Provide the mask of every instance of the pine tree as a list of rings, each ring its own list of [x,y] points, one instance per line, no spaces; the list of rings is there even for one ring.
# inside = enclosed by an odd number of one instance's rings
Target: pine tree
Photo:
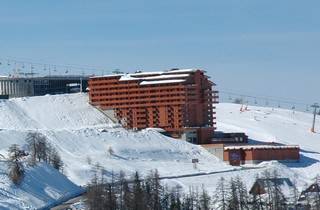
[[[201,192],[199,203],[200,201],[200,209],[203,210],[209,210],[211,205],[210,201],[211,203],[211,201],[210,197],[205,189],[203,185],[202,186],[202,194]]]
[[[217,208],[217,209],[222,210],[226,210],[227,208],[227,201],[226,196],[227,188],[225,182],[225,180],[222,176],[219,180],[215,193],[215,197],[214,202]]]
[[[134,176],[133,187],[133,210],[143,210],[145,209],[144,202],[144,196],[143,189],[139,174],[137,171]]]
[[[239,210],[239,199],[237,191],[237,186],[235,181],[232,177],[230,180],[229,187],[227,195],[227,209],[230,210]]]
[[[239,199],[239,209],[241,210],[245,210],[249,208],[248,205],[249,202],[248,193],[246,186],[243,182],[239,176],[237,176],[235,180],[235,184],[236,186],[237,192]]]

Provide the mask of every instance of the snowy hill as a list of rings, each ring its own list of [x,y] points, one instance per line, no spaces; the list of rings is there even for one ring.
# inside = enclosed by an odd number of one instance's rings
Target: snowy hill
[[[51,167],[45,164],[39,164],[38,166],[31,168],[27,168],[25,177],[23,182],[21,186],[17,187],[9,180],[6,174],[7,165],[5,161],[0,161],[0,209],[6,209],[10,210],[17,209],[33,209],[42,208],[53,204],[57,201],[61,199],[67,199],[74,196],[79,194],[83,190],[77,186],[70,181],[64,176]]]
[[[203,183],[209,191],[215,188],[217,180],[221,177],[230,178],[238,175],[244,178],[249,187],[253,183],[255,176],[267,169],[276,169],[284,176],[296,180],[301,188],[316,176],[320,168],[320,135],[309,133],[312,116],[311,114],[298,112],[294,114],[288,110],[257,107],[249,107],[249,111],[240,113],[240,106],[235,104],[218,104],[217,109],[218,130],[234,132],[246,132],[251,140],[256,142],[271,141],[300,145],[302,149],[302,158],[300,163],[291,163],[281,164],[276,162],[262,163],[257,166],[246,166],[242,168],[229,166],[219,160],[200,146],[191,144],[164,136],[152,130],[145,130],[137,132],[128,131],[108,120],[106,116],[88,104],[87,94],[73,94],[69,95],[44,96],[6,100],[0,100],[0,129],[0,154],[5,154],[11,144],[16,143],[22,146],[26,144],[25,139],[29,132],[39,132],[46,136],[51,144],[58,150],[65,164],[65,173],[70,180],[79,185],[85,185],[91,178],[93,166],[97,162],[104,168],[107,175],[121,170],[130,175],[137,170],[144,175],[153,169],[158,169],[161,176],[169,177],[163,181],[171,185],[179,185],[188,190],[189,185],[200,187]],[[21,199],[20,203],[16,201],[9,202],[21,206],[23,202],[29,206],[31,197],[3,196],[0,192],[0,204],[6,204],[9,199]],[[195,158],[200,159],[196,170],[190,161]],[[5,187],[10,191],[15,190],[5,181]],[[39,204],[43,200],[39,194]],[[38,173],[38,169],[33,169],[34,173]],[[29,186],[32,191],[34,186]],[[320,124],[318,120],[318,129]]]
[[[0,128],[10,130],[44,130],[73,129],[88,128],[88,127],[106,123],[111,124],[106,118],[88,104],[88,98],[83,95],[73,94],[75,95],[63,95],[23,98],[19,98],[8,100],[0,100],[0,116],[2,120],[0,122]]]
[[[5,120],[0,121],[0,153],[5,155],[9,146],[14,143],[18,144],[22,146],[26,144],[25,140],[28,132],[39,132],[46,136],[51,144],[58,150],[65,165],[64,172],[70,180],[79,185],[83,185],[87,184],[91,177],[94,163],[98,163],[106,170],[106,174],[110,175],[112,171],[116,173],[121,170],[130,175],[137,170],[144,174],[149,173],[150,170],[158,169],[162,176],[173,176],[198,173],[228,170],[232,168],[219,160],[213,156],[200,146],[191,144],[164,136],[152,130],[145,130],[138,132],[128,131],[115,124],[110,121],[100,112],[88,104],[86,94],[72,94],[70,95],[62,95],[22,98],[7,100],[1,100],[0,105],[0,118]],[[200,162],[197,169],[193,169],[192,158],[198,158]],[[0,204],[5,199],[0,193]]]

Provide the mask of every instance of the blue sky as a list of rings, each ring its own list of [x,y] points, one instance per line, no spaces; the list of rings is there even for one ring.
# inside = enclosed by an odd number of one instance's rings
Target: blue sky
[[[150,70],[159,70],[177,67],[196,67],[205,69],[218,86],[218,90],[261,96],[270,96],[308,103],[319,101],[320,55],[320,1],[316,0],[301,1],[295,0],[267,1],[245,0],[198,0],[163,0],[159,1],[147,0],[124,1],[118,0],[92,0],[88,1],[74,0],[63,1],[35,0],[22,1],[0,0],[0,59],[10,57],[48,63],[73,64],[103,67],[109,72],[116,68],[127,72],[139,69]]]

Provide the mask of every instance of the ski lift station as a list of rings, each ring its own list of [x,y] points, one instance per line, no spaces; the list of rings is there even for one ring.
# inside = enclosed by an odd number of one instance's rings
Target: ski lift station
[[[47,76],[39,77],[19,76],[13,77],[15,76],[0,76],[0,98],[5,99],[19,97],[35,96],[39,96],[49,94],[59,94],[77,92],[81,92],[86,90],[88,82],[88,76],[69,75],[67,76]]]

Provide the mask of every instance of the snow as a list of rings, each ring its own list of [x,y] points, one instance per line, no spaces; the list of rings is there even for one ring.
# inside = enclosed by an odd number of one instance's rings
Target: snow
[[[123,81],[138,80],[155,80],[178,78],[185,78],[191,75],[188,74],[184,74],[170,75],[161,75],[145,77],[132,77],[137,75],[136,74],[127,74],[123,76],[119,79],[119,81]]]
[[[0,209],[34,209],[46,207],[54,204],[59,200],[66,200],[69,198],[77,195],[83,191],[83,189],[77,186],[70,181],[63,175],[51,167],[45,164],[40,164],[34,167],[27,167],[26,174],[24,178],[24,182],[18,187],[11,182],[6,174],[7,168],[7,163],[4,161],[0,161]]]
[[[142,85],[149,85],[160,84],[175,83],[179,83],[184,82],[186,81],[181,79],[177,79],[175,80],[162,80],[148,81],[144,81],[139,84]]]
[[[245,132],[249,137],[251,143],[267,143],[274,142],[291,145],[299,145],[301,152],[301,159],[299,163],[286,163],[286,166],[309,182],[316,177],[320,170],[320,133],[314,133],[310,132],[313,115],[314,114],[277,108],[265,107],[259,107],[249,106],[249,111],[240,112],[241,105],[223,103],[217,105],[217,129],[228,132]],[[318,116],[316,123],[316,129],[320,132],[320,121]]]
[[[147,80],[151,80],[164,79],[179,78],[185,78],[191,75],[187,74],[178,74],[176,75],[164,75],[149,77],[145,77],[142,79]]]
[[[134,80],[145,79],[147,78],[152,79],[159,79],[156,77],[165,78],[170,78],[175,77],[173,78],[180,77],[185,77],[189,76],[189,74],[196,71],[196,69],[178,69],[176,70],[156,71],[141,72],[121,74],[110,74],[106,75],[96,76],[90,77],[93,78],[113,77],[116,77],[121,76],[120,81]],[[180,75],[171,75],[169,74],[178,74]],[[145,76],[150,75],[149,77],[145,77]],[[181,74],[182,73],[187,73],[185,74]],[[139,77],[139,76],[143,76],[143,77]]]
[[[114,74],[100,75],[89,77],[92,78],[96,78],[111,77],[117,77],[126,75],[122,73],[120,74]]]
[[[225,150],[242,149],[246,150],[255,149],[296,149],[300,147],[297,145],[288,145],[280,146],[276,145],[278,146],[272,145],[243,145],[239,146],[228,146],[224,147]]]
[[[178,185],[185,189],[190,187],[194,187],[201,190],[201,186],[205,186],[209,193],[212,193],[216,188],[219,178],[224,177],[227,182],[232,178],[239,176],[243,179],[249,189],[251,188],[258,174],[261,178],[265,170],[271,171],[276,170],[282,178],[289,178],[292,182],[296,182],[297,186],[300,191],[305,189],[305,187],[313,183],[320,170],[320,121],[318,116],[316,126],[317,133],[311,133],[310,130],[313,116],[311,113],[297,112],[293,113],[293,111],[284,109],[267,107],[259,107],[249,106],[249,111],[240,112],[241,105],[225,103],[217,104],[217,127],[219,131],[232,132],[245,132],[250,138],[250,143],[267,144],[275,142],[292,145],[298,145],[300,148],[301,160],[297,163],[280,163],[276,161],[263,162],[257,165],[244,165],[241,170],[233,170],[220,173],[220,172],[204,176],[169,179],[163,181],[172,186]]]
[[[130,176],[136,170],[144,175],[153,169],[157,169],[162,177],[168,177],[162,181],[170,186],[178,185],[187,190],[192,186],[200,188],[203,184],[209,192],[213,192],[217,182],[222,175],[226,180],[232,177],[239,176],[243,178],[248,188],[251,188],[257,174],[262,174],[264,170],[271,170],[276,169],[283,178],[287,177],[297,182],[301,190],[306,184],[311,184],[320,170],[320,133],[310,133],[312,114],[299,112],[293,114],[292,110],[276,109],[260,107],[249,107],[249,111],[240,112],[240,105],[232,104],[217,104],[217,124],[218,130],[229,132],[245,132],[249,137],[251,143],[266,143],[275,142],[292,145],[299,145],[301,149],[301,161],[297,163],[264,162],[257,165],[246,165],[242,167],[233,167],[224,163],[200,146],[167,137],[161,134],[155,129],[146,129],[138,132],[125,130],[110,120],[100,112],[88,104],[88,96],[84,94],[71,94],[65,95],[45,96],[4,100],[0,100],[0,154],[6,155],[6,151],[11,144],[15,143],[24,146],[26,135],[30,132],[39,132],[46,136],[51,144],[58,150],[65,164],[64,172],[69,179],[78,185],[86,185],[91,178],[93,165],[98,162],[104,169],[106,175],[122,170]],[[41,206],[56,199],[61,195],[62,187],[67,191],[76,192],[71,186],[60,184],[59,174],[49,170],[48,175],[41,174],[46,171],[47,166],[41,166],[30,170],[30,176],[38,174],[49,180],[43,180],[39,177],[40,183],[49,183],[41,189],[45,199],[36,193],[24,194],[23,190],[14,188],[1,171],[0,191],[4,189],[10,193],[4,195],[0,193],[0,205],[12,206],[22,209],[22,205],[29,206]],[[40,188],[30,182],[28,188],[33,192],[38,192]],[[199,159],[196,169],[190,160]],[[320,122],[318,118],[317,123],[317,129],[320,130]],[[4,170],[4,166],[0,164],[0,169]],[[60,179],[67,181],[63,175]],[[49,197],[51,201],[43,201]]]
[[[137,80],[141,80],[141,78],[132,77],[130,74],[126,74],[126,75],[121,76],[119,80],[120,81],[126,81]]]
[[[21,145],[25,148],[25,141],[26,137],[29,132],[39,132],[46,136],[49,142],[58,150],[65,165],[64,172],[69,179],[78,185],[86,185],[90,180],[92,176],[95,163],[99,163],[104,169],[107,176],[110,176],[111,172],[117,173],[121,170],[131,176],[135,171],[139,171],[143,175],[147,174],[151,170],[157,169],[162,176],[175,176],[189,174],[195,174],[228,170],[234,168],[229,166],[221,161],[199,145],[193,145],[183,141],[170,138],[159,133],[154,129],[147,129],[137,132],[126,130],[115,124],[104,115],[93,107],[88,104],[88,96],[85,94],[78,94],[54,95],[50,95],[35,97],[0,100],[0,118],[3,119],[0,123],[0,154],[6,155],[6,151],[10,145],[15,143]],[[47,189],[45,193],[56,198],[58,195],[55,190]],[[193,169],[192,159],[199,159],[199,163],[197,169]],[[5,203],[7,199],[0,194],[0,203]],[[29,205],[28,197],[20,198]]]
[[[171,74],[172,72],[172,74],[177,73],[191,73],[196,71],[196,69],[179,69],[175,70],[170,70],[165,73]]]

